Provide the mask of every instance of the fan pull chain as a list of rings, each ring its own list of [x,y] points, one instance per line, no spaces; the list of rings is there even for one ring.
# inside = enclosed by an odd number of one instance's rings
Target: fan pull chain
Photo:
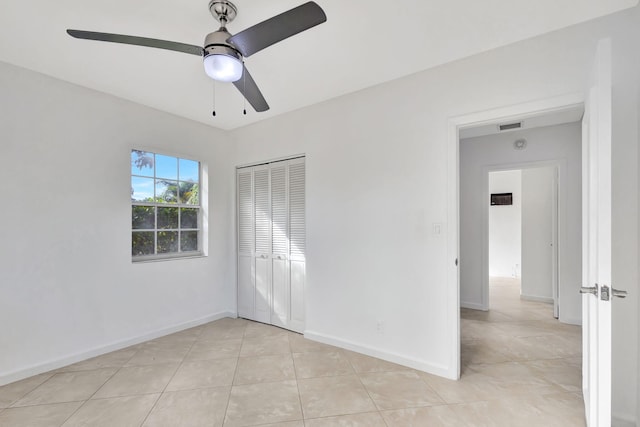
[[[243,114],[245,115],[247,114],[246,109],[246,74],[244,71],[244,63],[243,66],[243,109]]]
[[[214,117],[216,116],[215,105],[216,97],[215,84],[215,80],[213,80],[213,107],[212,116]]]

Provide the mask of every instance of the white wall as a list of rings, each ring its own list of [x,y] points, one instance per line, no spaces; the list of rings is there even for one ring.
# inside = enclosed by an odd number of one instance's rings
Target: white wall
[[[460,292],[461,303],[469,307],[486,307],[486,297],[483,292],[481,278],[487,274],[483,264],[484,241],[482,237],[483,221],[486,221],[484,193],[487,181],[488,169],[503,168],[513,169],[514,165],[540,166],[539,162],[559,162],[559,199],[563,200],[564,210],[559,212],[559,224],[561,228],[559,239],[559,294],[560,320],[569,323],[579,323],[581,318],[581,300],[578,292],[581,277],[581,123],[568,124],[492,135],[461,140],[460,147],[460,197],[461,247]],[[524,229],[522,235],[523,242],[522,255],[522,276],[535,273],[527,272],[524,265],[527,259],[524,245],[525,237],[529,236],[528,229]],[[513,141],[524,137],[528,143],[524,150],[514,150]],[[525,216],[523,201],[523,228],[529,218]],[[532,247],[527,243],[527,250]]]
[[[234,312],[233,289],[235,278],[233,215],[233,148],[226,134],[205,126],[6,64],[0,62],[0,180],[3,184],[0,239],[0,384],[5,383],[177,328]],[[207,164],[209,172],[209,256],[204,258],[131,264],[130,151],[132,147],[142,147],[198,159]]]
[[[498,171],[489,173],[489,193],[512,193],[513,205],[505,205],[489,206],[489,201],[485,202],[489,212],[489,275],[493,277],[519,277],[521,264],[521,170]]]
[[[553,302],[553,223],[552,210],[555,206],[552,200],[554,192],[555,180],[555,167],[546,167],[522,170],[522,265],[521,296],[526,299]],[[580,306],[580,299],[577,294],[574,299]],[[574,290],[576,286],[569,286],[569,289]]]

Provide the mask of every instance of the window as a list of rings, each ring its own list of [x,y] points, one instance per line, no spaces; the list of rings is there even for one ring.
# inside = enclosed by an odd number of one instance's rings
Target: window
[[[200,173],[200,162],[138,150],[132,150],[131,155],[132,244],[132,259],[139,260],[169,258],[192,255],[201,254],[201,232]]]

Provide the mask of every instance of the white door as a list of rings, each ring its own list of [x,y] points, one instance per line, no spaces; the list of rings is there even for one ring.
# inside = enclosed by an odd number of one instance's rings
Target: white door
[[[587,423],[591,427],[607,427],[611,425],[611,323],[612,297],[617,296],[624,297],[624,293],[613,289],[611,281],[611,153],[612,131],[611,96],[611,39],[605,39],[598,43],[591,83],[585,105],[585,113],[583,121],[583,289],[582,307],[583,311],[583,390]]]
[[[304,304],[305,260],[305,175],[304,158],[291,160],[238,169],[237,176],[238,220],[238,316],[301,332],[304,328]]]

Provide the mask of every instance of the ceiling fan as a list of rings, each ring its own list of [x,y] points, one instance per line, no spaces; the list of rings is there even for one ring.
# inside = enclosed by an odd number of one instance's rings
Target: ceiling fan
[[[214,18],[221,24],[220,28],[206,36],[203,47],[177,42],[134,36],[68,29],[67,33],[74,38],[129,44],[164,49],[202,56],[206,74],[214,80],[232,82],[257,112],[268,111],[269,106],[244,64],[243,58],[248,57],[272,45],[326,21],[326,16],[321,7],[312,1],[308,2],[264,21],[233,35],[228,32],[225,26],[237,16],[237,8],[232,2],[224,0],[210,0],[209,9]]]

